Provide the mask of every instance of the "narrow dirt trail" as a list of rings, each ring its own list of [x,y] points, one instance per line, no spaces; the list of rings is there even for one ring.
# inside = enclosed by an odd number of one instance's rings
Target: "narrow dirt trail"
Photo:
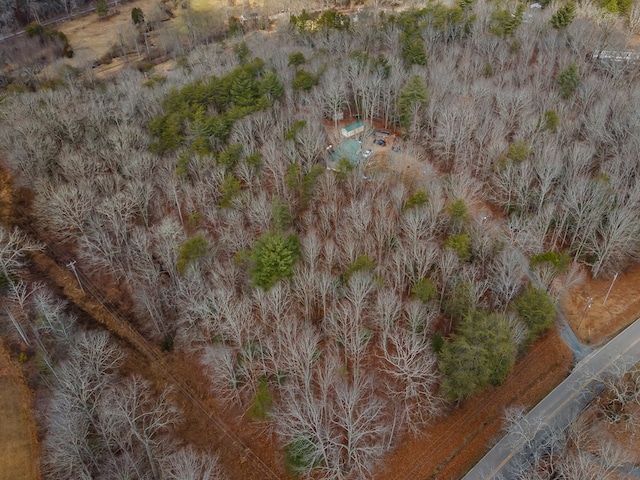
[[[120,312],[104,301],[101,294],[88,280],[81,277],[83,284],[81,288],[72,272],[58,263],[66,264],[63,258],[54,259],[46,247],[43,252],[29,252],[31,274],[45,282],[68,301],[85,320],[99,324],[115,336],[133,354],[136,371],[152,381],[159,388],[170,387],[174,389],[176,402],[184,413],[185,420],[182,430],[184,436],[198,446],[212,448],[218,455],[225,470],[231,479],[244,480],[276,480],[290,478],[284,470],[282,459],[272,454],[266,458],[265,452],[273,452],[259,425],[237,422],[238,412],[223,412],[216,403],[209,384],[199,368],[177,353],[166,354],[145,339]],[[0,164],[0,221],[6,229],[18,228],[35,240],[39,240],[31,227],[26,196],[30,192],[14,190],[10,175],[4,166]]]

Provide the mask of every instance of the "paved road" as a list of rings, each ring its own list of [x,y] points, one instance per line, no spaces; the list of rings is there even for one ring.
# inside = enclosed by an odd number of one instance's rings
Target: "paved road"
[[[598,380],[613,369],[614,365],[630,365],[640,360],[640,318],[601,348],[589,354],[577,364],[570,376],[566,379],[525,416],[519,426],[518,432],[506,435],[465,476],[462,480],[475,480],[503,478],[507,479],[515,478],[521,466],[527,463],[529,452],[546,439],[551,424],[554,428],[566,428],[570,423],[588,404],[594,397],[592,391],[598,384]]]

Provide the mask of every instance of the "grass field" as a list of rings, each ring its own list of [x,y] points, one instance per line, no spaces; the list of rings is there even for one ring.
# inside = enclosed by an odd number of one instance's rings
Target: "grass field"
[[[11,365],[8,355],[0,344],[0,480],[34,480],[39,479],[38,458],[34,420],[29,405],[29,397],[27,388],[24,384],[15,365]]]

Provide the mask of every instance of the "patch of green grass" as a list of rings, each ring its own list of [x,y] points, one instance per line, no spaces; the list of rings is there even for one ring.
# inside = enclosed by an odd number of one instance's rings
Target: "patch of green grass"
[[[251,407],[249,411],[252,418],[262,420],[267,418],[269,410],[273,401],[273,396],[268,386],[267,379],[264,377],[261,378]]]

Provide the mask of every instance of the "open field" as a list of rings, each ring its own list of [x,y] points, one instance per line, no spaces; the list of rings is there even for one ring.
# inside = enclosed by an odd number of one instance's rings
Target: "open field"
[[[127,45],[129,53],[126,57],[117,56],[110,64],[101,66],[93,71],[97,75],[106,72],[113,75],[129,62],[143,60],[145,45],[140,45],[138,54],[132,46],[134,31],[131,21],[131,10],[138,7],[143,11],[146,20],[162,18],[159,30],[152,31],[149,37],[149,45],[162,44],[180,40],[175,34],[175,30],[186,36],[189,29],[203,29],[217,28],[227,23],[230,17],[255,12],[268,16],[283,12],[297,13],[306,8],[311,10],[322,7],[320,3],[297,0],[259,0],[252,2],[213,0],[162,1],[158,0],[134,0],[118,5],[116,12],[103,19],[99,19],[95,13],[59,24],[56,28],[65,33],[74,50],[74,55],[72,59],[62,58],[44,68],[43,74],[44,78],[56,78],[62,66],[67,65],[81,70],[90,69],[97,63],[101,63],[121,45]],[[174,16],[171,20],[162,11],[171,9]]]
[[[65,33],[74,49],[74,58],[62,60],[71,66],[78,67],[93,63],[105,55],[111,49],[112,45],[119,43],[119,36],[131,23],[131,10],[138,7],[147,15],[158,2],[157,0],[135,0],[118,5],[118,13],[102,20],[95,14],[90,15],[63,23],[58,26],[59,30]]]
[[[40,478],[38,464],[37,445],[34,420],[30,408],[30,395],[17,366],[11,363],[8,354],[0,342],[0,413],[1,417],[0,426],[0,480],[35,480]]]

